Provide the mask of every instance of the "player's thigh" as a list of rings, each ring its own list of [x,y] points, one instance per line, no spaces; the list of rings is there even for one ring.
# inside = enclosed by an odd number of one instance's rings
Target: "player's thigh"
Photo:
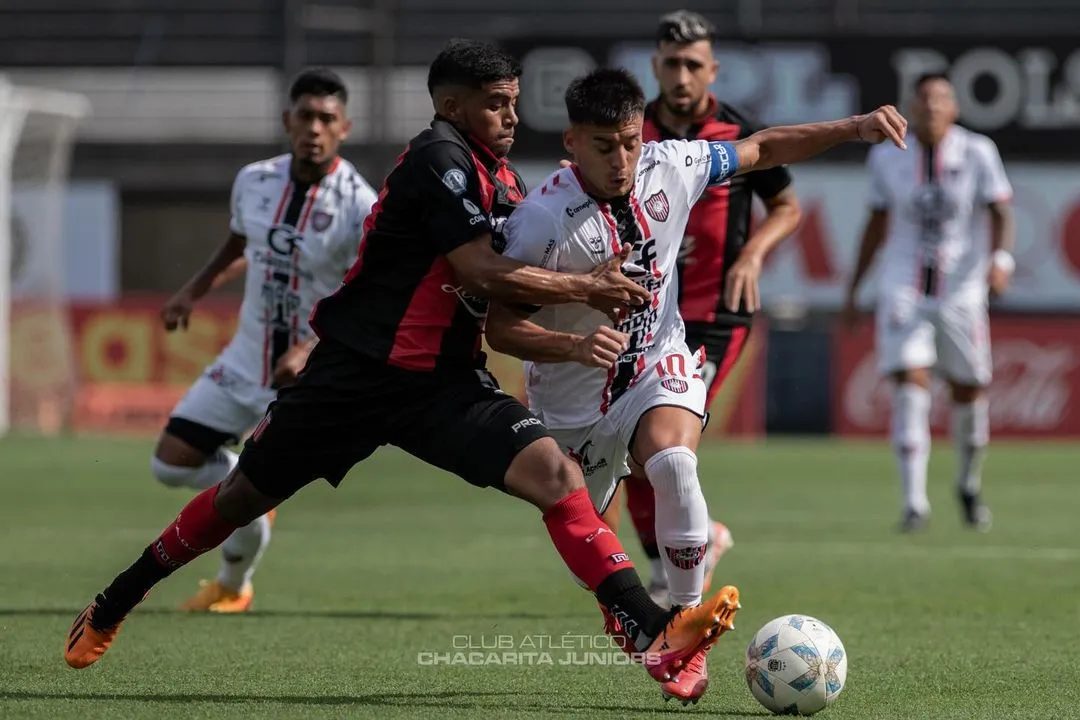
[[[616,494],[619,484],[630,472],[627,463],[627,447],[614,426],[606,416],[592,425],[580,428],[550,430],[551,435],[566,455],[580,467],[591,499],[598,512],[602,514],[609,508]]]
[[[231,392],[205,374],[199,377],[177,404],[171,414],[155,452],[155,456],[167,463],[179,466],[199,466],[221,446],[236,444],[251,424],[251,408],[245,405]]]
[[[975,387],[984,387],[989,385],[992,379],[992,362],[988,310],[985,304],[978,302],[943,303],[937,314],[937,340],[940,373],[951,382],[960,385]]]
[[[933,367],[938,363],[934,323],[916,307],[906,304],[894,304],[884,300],[879,306],[876,316],[875,333],[875,347],[878,371],[884,376],[904,371]]]
[[[464,374],[445,378],[402,408],[401,417],[392,430],[390,442],[427,463],[456,475],[473,485],[506,490],[506,475],[520,452],[549,435],[543,423],[515,398],[499,391],[495,382],[484,375]],[[549,452],[534,451],[535,460],[549,467],[542,472],[556,472],[563,459],[556,445],[549,440]]]
[[[260,493],[275,498],[286,498],[313,481],[323,479],[336,487],[352,467],[369,456],[386,441],[385,424],[398,410],[393,383],[378,376],[382,366],[367,365],[355,355],[328,342],[321,342],[313,352],[305,371],[293,386],[283,389],[245,443],[238,467]]]
[[[635,462],[643,465],[660,450],[683,446],[696,449],[707,420],[706,402],[707,388],[703,378],[693,363],[696,358],[681,350],[676,350],[665,355],[639,378],[631,389],[622,396],[609,413],[610,419]]]

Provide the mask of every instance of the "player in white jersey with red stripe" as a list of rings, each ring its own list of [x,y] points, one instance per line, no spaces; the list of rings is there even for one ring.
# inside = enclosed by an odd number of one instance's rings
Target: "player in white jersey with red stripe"
[[[1005,292],[1015,264],[1010,252],[1014,240],[1010,207],[1012,190],[996,147],[990,139],[956,125],[958,109],[951,83],[945,75],[927,74],[917,81],[913,103],[912,150],[903,154],[885,146],[872,149],[868,161],[871,213],[863,234],[858,260],[848,292],[847,316],[854,319],[856,291],[883,243],[876,331],[879,370],[893,379],[895,387],[891,433],[901,477],[905,505],[900,529],[908,531],[922,527],[931,512],[926,490],[930,440],[931,373],[936,370],[951,386],[952,428],[959,459],[957,491],[967,526],[988,530],[991,518],[980,492],[982,459],[989,439],[988,407],[984,392],[992,377],[987,295]]]
[[[303,366],[315,342],[307,321],[316,301],[336,290],[357,254],[363,224],[377,195],[350,163],[336,154],[351,127],[345,109],[348,94],[340,78],[328,69],[312,69],[300,74],[292,85],[284,122],[291,140],[292,153],[250,164],[238,172],[232,188],[230,236],[210,260],[166,305],[161,313],[167,330],[186,328],[195,301],[246,267],[244,293],[236,335],[176,406],[159,440],[151,463],[154,476],[167,486],[205,489],[222,481],[236,464],[237,455],[224,447],[237,441],[264,416],[279,387],[292,381]],[[222,545],[223,563],[217,579],[202,583],[201,589],[181,607],[190,611],[241,612],[249,608],[253,599],[252,573],[270,538],[271,517],[265,516],[238,530]]]
[[[706,387],[699,370],[705,359],[688,349],[678,305],[676,262],[691,207],[707,187],[723,183],[736,174],[806,159],[838,143],[864,138],[877,143],[890,136],[900,143],[907,124],[892,107],[844,121],[768,129],[737,142],[671,140],[642,144],[644,96],[634,77],[624,70],[600,69],[570,83],[565,96],[571,127],[563,138],[576,163],[555,173],[514,211],[505,225],[506,255],[538,267],[581,274],[614,257],[628,252],[622,271],[652,292],[652,300],[613,326],[603,314],[581,304],[533,308],[491,306],[486,335],[492,349],[526,359],[526,384],[531,408],[567,453],[581,463],[590,494],[599,511],[605,510],[620,480],[629,474],[628,461],[639,464],[656,492],[656,532],[675,605],[692,606],[701,603],[709,517],[697,474],[696,450],[706,417]],[[696,702],[708,684],[703,651],[661,688],[666,696]]]

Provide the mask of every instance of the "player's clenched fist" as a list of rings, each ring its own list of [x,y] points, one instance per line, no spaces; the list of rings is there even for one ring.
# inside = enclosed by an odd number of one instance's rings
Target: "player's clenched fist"
[[[591,274],[591,284],[589,290],[588,305],[607,314],[616,323],[621,314],[631,308],[639,306],[651,300],[651,292],[629,279],[622,271],[622,264],[628,259],[632,249],[631,244],[624,244],[619,255],[596,267]]]
[[[907,132],[907,121],[893,105],[885,105],[868,114],[856,116],[856,127],[859,139],[865,142],[876,144],[889,140],[902,149],[906,149],[904,138]]]
[[[175,331],[178,327],[187,330],[189,319],[194,307],[194,298],[186,289],[182,289],[170,298],[163,307],[160,314],[166,330],[170,332]]]
[[[576,353],[575,361],[583,365],[591,367],[609,368],[613,366],[621,353],[625,351],[629,343],[629,335],[605,326],[601,326],[593,333],[577,342],[575,349]]]

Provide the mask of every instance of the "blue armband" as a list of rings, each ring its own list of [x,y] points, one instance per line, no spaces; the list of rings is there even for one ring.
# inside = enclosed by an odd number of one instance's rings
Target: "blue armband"
[[[738,169],[738,158],[734,143],[721,141],[708,141],[711,159],[708,186],[714,186],[722,183],[734,176]]]

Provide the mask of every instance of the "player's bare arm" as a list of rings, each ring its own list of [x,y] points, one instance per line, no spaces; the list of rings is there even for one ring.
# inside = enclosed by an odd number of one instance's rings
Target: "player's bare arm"
[[[1003,294],[1009,286],[1015,266],[1012,255],[1015,233],[1015,226],[1011,203],[1009,200],[999,200],[989,204],[991,236],[991,264],[988,280],[991,295],[996,296]]]
[[[765,259],[773,249],[794,232],[801,218],[801,209],[795,191],[789,187],[772,197],[763,199],[767,213],[766,218],[750,238],[729,271],[725,283],[725,306],[732,312],[737,312],[741,299],[749,313],[753,313],[762,308],[758,283]]]
[[[888,210],[874,209],[867,218],[860,241],[855,267],[849,282],[844,307],[844,322],[849,327],[853,327],[857,321],[858,316],[857,303],[857,295],[858,289],[873,263],[876,256],[886,237],[889,219]]]
[[[274,369],[272,385],[276,390],[294,383],[306,364],[311,353],[318,341],[316,337],[312,339],[298,343],[289,348],[277,362]]]
[[[627,244],[620,255],[601,264],[587,274],[571,274],[547,271],[498,254],[492,247],[490,234],[484,234],[450,252],[447,257],[464,287],[469,293],[504,303],[542,305],[572,303],[584,303],[614,318],[631,307],[640,305],[651,298],[649,292],[625,276],[621,268],[633,248]]]
[[[610,368],[627,346],[629,337],[625,334],[603,325],[588,336],[551,331],[531,321],[526,313],[500,303],[492,303],[489,309],[485,332],[488,344],[495,351],[527,361],[542,363],[576,362],[589,367]]]
[[[737,175],[756,170],[800,162],[816,156],[837,145],[849,142],[862,142],[876,144],[889,140],[902,149],[906,149],[905,137],[907,130],[907,121],[892,105],[886,105],[868,114],[850,117],[846,119],[826,122],[773,127],[762,130],[734,144],[737,153],[738,165]]]
[[[171,332],[179,328],[186,329],[195,303],[209,292],[232,279],[244,270],[244,266],[234,267],[242,259],[247,238],[232,232],[227,239],[215,252],[204,266],[175,294],[166,303],[161,312],[161,316],[166,330]]]

